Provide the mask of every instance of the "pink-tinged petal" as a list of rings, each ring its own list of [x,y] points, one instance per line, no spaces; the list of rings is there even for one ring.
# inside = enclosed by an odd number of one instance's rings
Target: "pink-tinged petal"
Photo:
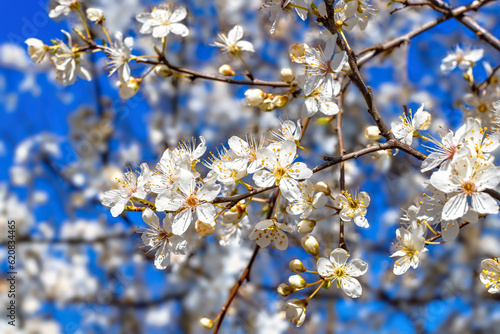
[[[358,280],[354,278],[348,277],[346,277],[341,280],[340,285],[341,289],[350,297],[353,298],[357,298],[361,296],[362,292],[362,287]]]
[[[203,203],[196,207],[196,210],[197,218],[201,221],[208,224],[213,223],[216,215],[216,210],[213,204],[207,203]]]
[[[319,258],[317,262],[317,270],[319,274],[323,277],[328,277],[333,274],[334,270],[334,266],[333,265],[328,259],[324,258]]]
[[[472,207],[477,213],[482,214],[498,214],[499,210],[498,202],[488,194],[481,192],[477,193],[473,193],[471,197],[471,201]]]
[[[443,220],[452,220],[457,219],[463,216],[467,212],[468,208],[467,198],[465,194],[460,193],[454,196],[444,204],[443,208],[442,217]]]
[[[192,213],[190,209],[184,209],[175,216],[172,226],[172,233],[176,234],[177,235],[182,235],[188,228],[192,221]]]
[[[453,241],[457,236],[459,232],[459,225],[457,221],[455,220],[451,220],[447,221],[442,221],[441,224],[441,231],[443,239],[446,242]]]
[[[354,277],[358,277],[365,274],[367,272],[368,268],[368,264],[365,262],[359,259],[354,259],[349,262],[349,263],[346,268],[346,272],[349,276]]]
[[[330,253],[330,260],[334,265],[334,267],[338,267],[343,265],[347,262],[348,256],[347,252],[343,249],[341,248],[337,248]]]
[[[253,179],[256,185],[260,187],[267,187],[274,186],[276,181],[276,177],[270,172],[266,170],[259,170],[253,175]]]

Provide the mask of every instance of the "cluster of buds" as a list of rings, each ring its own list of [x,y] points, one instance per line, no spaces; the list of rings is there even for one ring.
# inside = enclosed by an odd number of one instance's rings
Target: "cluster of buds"
[[[278,108],[282,108],[286,106],[289,101],[289,97],[288,93],[278,95],[274,95],[266,93],[259,89],[254,88],[246,91],[245,93],[247,105],[253,107],[260,107],[261,111],[269,112]]]

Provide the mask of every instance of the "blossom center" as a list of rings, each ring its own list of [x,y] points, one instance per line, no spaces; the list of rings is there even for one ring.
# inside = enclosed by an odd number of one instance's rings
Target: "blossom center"
[[[475,192],[475,184],[471,181],[464,181],[461,186],[462,190],[466,195],[470,195]]]
[[[185,204],[187,208],[194,208],[198,206],[200,201],[199,200],[196,196],[192,194],[186,199]]]

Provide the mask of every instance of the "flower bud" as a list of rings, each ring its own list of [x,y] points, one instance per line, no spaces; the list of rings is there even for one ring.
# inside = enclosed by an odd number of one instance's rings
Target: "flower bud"
[[[281,80],[286,83],[292,83],[295,78],[291,69],[289,68],[285,68],[281,69]]]
[[[317,182],[314,189],[318,192],[322,192],[327,196],[331,194],[331,191],[329,187],[326,183],[321,181],[322,182]]]
[[[135,78],[131,76],[128,82],[119,82],[120,90],[119,89],[119,94],[122,99],[128,99],[135,95],[139,89],[142,79],[138,78]]]
[[[291,261],[290,260],[289,266],[291,271],[295,273],[302,273],[306,271],[306,269],[305,267],[300,260],[296,259],[295,259]]]
[[[303,323],[305,319],[306,312],[306,308],[309,303],[305,300],[300,300],[295,298],[289,300],[283,305],[282,309],[284,309],[286,313],[286,318],[291,322],[296,324],[296,327],[300,327]]]
[[[281,296],[285,297],[295,292],[295,289],[288,284],[286,283],[282,283],[278,286],[277,291]]]
[[[200,318],[200,323],[203,327],[207,329],[211,329],[212,328],[214,324],[212,320],[208,318],[202,318],[201,320]]]
[[[101,9],[93,8],[88,8],[86,11],[87,17],[90,21],[94,22],[97,24],[101,24],[105,19],[103,11]]]
[[[306,234],[311,233],[316,225],[316,221],[308,219],[303,219],[305,220],[300,221],[297,227],[297,232],[300,234]]]
[[[272,104],[277,107],[280,108],[281,108],[285,107],[289,100],[287,95],[278,95],[280,96],[276,96],[272,101]]]
[[[300,275],[293,275],[289,277],[289,283],[293,288],[297,289],[301,289],[305,287],[307,283],[306,282]]]
[[[418,130],[422,130],[424,131],[429,129],[431,125],[432,121],[432,116],[429,112],[425,111],[422,111],[422,114],[425,115],[426,119],[426,121],[422,124]]]
[[[266,98],[260,105],[260,109],[265,112],[269,112],[275,109],[276,107],[273,102],[274,101],[269,98]]]
[[[262,90],[258,89],[250,89],[245,92],[246,100],[248,106],[258,106],[263,102],[264,98],[264,94]]]
[[[314,256],[317,256],[319,253],[319,245],[317,241],[313,236],[309,235],[304,237],[301,240],[302,247],[303,247],[305,251]]]
[[[199,238],[211,235],[215,232],[215,228],[216,226],[215,221],[210,223],[206,223],[199,220],[197,220],[195,226],[195,228],[198,234]]]
[[[323,288],[328,289],[331,287],[331,282],[333,281],[329,280],[325,280],[324,282],[323,280]]]
[[[370,140],[376,141],[380,139],[382,136],[377,126],[370,126],[365,129],[365,137]]]
[[[168,77],[172,75],[172,71],[171,70],[167,65],[163,64],[156,66],[154,70],[155,74],[159,76],[164,78]]]
[[[28,46],[28,52],[31,57],[32,61],[36,63],[40,63],[43,59],[48,49],[48,47],[41,40],[34,38],[27,38],[25,42]]]
[[[219,73],[224,76],[231,76],[235,75],[235,72],[230,65],[226,64],[225,64],[219,67]]]

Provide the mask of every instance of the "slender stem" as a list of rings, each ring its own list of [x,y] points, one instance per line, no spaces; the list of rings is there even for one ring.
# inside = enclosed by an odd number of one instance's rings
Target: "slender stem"
[[[107,39],[110,46],[110,47],[114,47],[113,46],[112,40],[111,40],[106,28],[105,27],[103,23],[104,22],[101,22],[99,23]]]
[[[88,40],[92,38],[90,32],[87,22],[86,18],[85,17],[81,11],[80,7],[79,6],[75,6],[77,7],[75,8],[83,22],[86,32]]]
[[[338,139],[339,151],[340,155],[345,155],[345,150],[342,131],[342,126],[343,104],[342,94],[339,94],[338,101],[339,111],[337,115],[337,122],[336,126]],[[339,247],[344,249],[348,252],[349,251],[345,242],[344,229],[344,222],[340,217],[338,222],[340,223],[339,230]],[[344,162],[340,162],[340,175],[339,184],[341,192],[345,190],[345,169]]]
[[[318,17],[317,13],[305,7],[291,3],[288,4],[292,7],[293,7],[304,10],[310,13],[316,17]]]
[[[318,288],[305,300],[309,302],[320,289],[322,288],[322,284],[324,280],[320,280]]]
[[[431,227],[427,221],[425,221],[425,224],[430,231],[434,234],[437,235],[438,233]]]
[[[250,68],[241,56],[238,51],[235,51],[234,54],[240,59],[244,66],[246,70],[246,75],[250,80],[254,81],[254,77]]]

